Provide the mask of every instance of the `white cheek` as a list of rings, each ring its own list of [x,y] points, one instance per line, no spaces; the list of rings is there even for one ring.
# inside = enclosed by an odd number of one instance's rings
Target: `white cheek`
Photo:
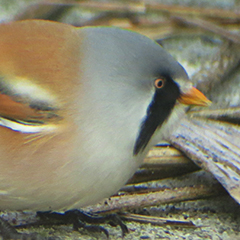
[[[159,141],[164,140],[168,141],[169,138],[172,134],[179,126],[181,121],[180,120],[184,115],[186,111],[186,106],[177,102],[172,111],[170,115],[160,128],[160,129],[156,131],[156,134],[154,134],[154,138],[153,136],[155,142],[154,144],[158,143]]]

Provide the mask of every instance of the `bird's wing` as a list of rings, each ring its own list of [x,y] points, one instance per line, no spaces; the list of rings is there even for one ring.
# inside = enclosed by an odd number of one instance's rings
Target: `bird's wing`
[[[78,68],[77,59],[79,48],[77,45],[79,38],[74,28],[67,25],[52,22],[37,20],[32,21],[30,20],[3,24],[0,25],[0,116],[0,125],[11,128],[14,130],[25,131],[20,126],[28,127],[29,131],[38,131],[39,127],[55,124],[62,119],[64,114],[60,110],[67,109],[75,90],[78,79]]]

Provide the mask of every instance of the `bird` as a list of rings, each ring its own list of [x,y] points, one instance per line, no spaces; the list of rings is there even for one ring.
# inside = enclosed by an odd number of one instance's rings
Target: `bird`
[[[171,55],[152,39],[133,31],[114,27],[99,26],[91,27],[76,27],[62,23],[44,20],[25,20],[0,24],[0,191],[0,210],[63,211],[79,208],[95,203],[115,193],[123,186],[139,167],[150,148],[160,141],[167,139],[178,126],[188,105],[208,106],[210,102],[200,91],[194,88],[185,70]]]

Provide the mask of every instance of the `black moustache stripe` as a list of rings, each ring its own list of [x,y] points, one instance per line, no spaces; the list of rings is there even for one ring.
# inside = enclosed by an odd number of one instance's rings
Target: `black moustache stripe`
[[[156,129],[160,128],[164,122],[168,119],[175,104],[177,99],[180,95],[180,91],[178,85],[171,79],[167,79],[165,86],[161,89],[156,89],[155,93],[151,102],[147,110],[147,113],[141,124],[139,133],[134,146],[133,154],[136,155],[144,150],[148,144]]]

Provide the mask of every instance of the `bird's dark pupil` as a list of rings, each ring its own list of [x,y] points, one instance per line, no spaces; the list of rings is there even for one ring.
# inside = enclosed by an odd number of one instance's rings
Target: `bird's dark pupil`
[[[158,81],[157,85],[159,88],[162,87],[163,83],[161,79],[160,81]]]

